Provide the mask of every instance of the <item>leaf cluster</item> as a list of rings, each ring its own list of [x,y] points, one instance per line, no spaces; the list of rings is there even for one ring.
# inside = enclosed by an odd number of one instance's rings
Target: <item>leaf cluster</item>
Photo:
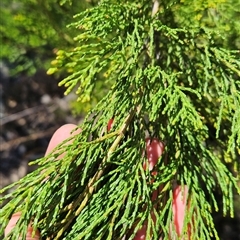
[[[98,84],[107,85],[102,97],[90,112],[81,126],[82,132],[69,143],[69,139],[58,147],[51,155],[36,161],[40,168],[17,183],[17,190],[3,198],[2,201],[12,199],[2,210],[3,227],[5,227],[12,212],[22,211],[22,217],[11,234],[13,238],[23,234],[32,219],[34,229],[39,228],[44,239],[121,239],[125,237],[132,239],[143,223],[147,222],[147,239],[169,239],[170,228],[173,236],[177,238],[176,230],[173,225],[173,213],[172,209],[174,185],[186,185],[189,190],[188,204],[182,237],[186,236],[189,224],[193,230],[192,239],[219,239],[213,220],[212,213],[221,209],[214,192],[218,192],[222,195],[223,215],[233,215],[233,193],[240,190],[237,184],[237,176],[239,171],[240,131],[240,68],[239,51],[227,49],[224,41],[220,47],[221,37],[208,27],[184,24],[185,28],[176,19],[180,18],[176,11],[183,3],[175,1],[162,1],[156,14],[152,14],[152,5],[147,1],[124,1],[104,0],[98,5],[75,16],[75,23],[70,25],[79,31],[75,39],[78,46],[71,51],[58,51],[54,71],[63,68],[72,68],[72,73],[59,84],[67,86],[66,94],[76,89],[80,102],[88,101],[97,90]],[[143,169],[143,163],[147,161],[145,152],[146,146],[146,137],[157,138],[165,143],[165,150],[156,167],[157,175]],[[152,192],[158,189],[158,196],[156,202],[151,201]],[[109,119],[114,119],[113,127],[108,132],[107,127]],[[63,158],[59,159],[61,153],[66,153]],[[156,223],[152,218],[153,212],[156,218]]]
[[[72,21],[72,16],[78,12],[84,10],[91,5],[85,1],[56,1],[58,0],[44,1],[35,0],[29,1],[25,0],[21,1],[9,0],[2,0],[0,8],[0,20],[1,24],[0,31],[0,45],[1,43],[0,59],[6,61],[11,66],[11,75],[16,76],[20,73],[26,72],[30,75],[34,74],[35,71],[41,68],[48,69],[50,66],[50,62],[54,57],[54,53],[58,47],[65,49],[71,47],[73,44],[73,36],[74,32],[67,29],[66,25]]]

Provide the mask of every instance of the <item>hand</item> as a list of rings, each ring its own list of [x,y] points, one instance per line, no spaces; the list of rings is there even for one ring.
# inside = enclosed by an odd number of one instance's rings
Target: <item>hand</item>
[[[184,188],[183,194],[184,196],[182,198],[181,187],[178,187],[174,189],[173,195],[174,199],[173,204],[174,224],[178,234],[180,236],[183,225],[184,219],[184,213],[186,206],[186,198],[188,190]],[[74,131],[77,126],[73,124],[66,124],[59,128],[53,135],[49,143],[48,147],[46,151],[45,156],[49,154],[54,148],[72,135],[80,134],[80,129]],[[164,145],[160,142],[155,139],[151,142],[147,138],[147,157],[149,161],[149,167],[151,171],[164,150]],[[6,237],[15,226],[21,215],[21,211],[13,214],[5,230],[5,235]],[[26,240],[40,240],[41,236],[40,232],[37,230],[33,236],[33,229],[30,223],[27,230]],[[134,240],[145,240],[146,236],[146,232],[147,226],[145,222],[142,228],[138,230],[137,234],[134,238]],[[154,201],[157,197],[154,192],[152,200]],[[64,156],[64,154],[59,156],[60,158]],[[145,170],[147,165],[144,165]]]
[[[73,124],[66,124],[59,128],[53,135],[49,143],[48,147],[46,151],[45,156],[49,154],[56,146],[71,136],[71,134],[75,135],[81,132],[79,131],[81,130],[77,130],[73,132],[72,132],[77,126]],[[21,215],[21,212],[18,212],[13,214],[5,230],[5,235],[6,237],[15,226]],[[28,227],[27,231],[26,240],[39,240],[40,238],[40,232],[38,231],[36,231],[34,237],[33,234],[33,229],[30,224]],[[59,156],[62,157],[63,157],[63,155]]]

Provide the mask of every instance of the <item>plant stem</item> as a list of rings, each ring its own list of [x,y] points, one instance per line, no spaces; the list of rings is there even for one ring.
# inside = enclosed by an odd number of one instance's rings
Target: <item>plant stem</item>
[[[106,156],[101,163],[99,168],[100,170],[96,172],[92,179],[89,182],[85,188],[85,190],[78,197],[74,202],[67,206],[67,209],[69,209],[69,211],[67,215],[63,221],[60,223],[65,223],[65,225],[59,230],[57,235],[55,239],[60,239],[65,230],[66,230],[71,223],[74,218],[75,217],[79,215],[83,209],[87,204],[90,198],[95,190],[97,186],[93,184],[98,181],[103,174],[105,169],[105,164],[107,160],[116,149],[122,139],[123,138],[130,123],[137,110],[137,107],[133,108],[125,119],[123,124],[120,129],[119,129],[117,138],[115,140],[109,150]],[[79,203],[80,201],[81,203],[80,205],[77,209],[73,215],[73,212]]]

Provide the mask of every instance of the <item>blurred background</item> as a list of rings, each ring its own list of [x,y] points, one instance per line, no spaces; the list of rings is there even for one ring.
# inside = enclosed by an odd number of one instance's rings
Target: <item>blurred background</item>
[[[47,75],[46,73],[55,57],[55,53],[59,50],[55,47],[65,49],[73,47],[73,38],[74,31],[70,31],[66,26],[73,21],[73,15],[94,4],[86,1],[74,1],[70,4],[54,0],[48,1],[41,1],[36,0],[32,1],[24,0],[19,1],[7,0],[1,0],[0,5],[0,104],[0,185],[1,188],[22,177],[28,172],[33,170],[34,166],[29,167],[28,162],[43,156],[51,136],[57,128],[66,123],[79,123],[83,116],[79,110],[77,115],[73,113],[71,105],[75,98],[74,94],[66,96],[64,96],[64,89],[58,86],[58,82],[66,76],[67,72],[61,72],[55,75]]]
[[[76,97],[73,93],[64,97],[64,89],[58,86],[59,81],[63,79],[68,74],[67,70],[58,71],[58,73],[53,75],[47,75],[47,71],[54,62],[57,52],[62,49],[66,50],[75,47],[73,39],[76,34],[76,29],[68,28],[67,25],[73,22],[73,16],[77,13],[95,5],[97,1],[85,0],[78,1],[76,0],[18,0],[1,0],[0,3],[0,188],[18,180],[29,172],[33,171],[36,166],[28,166],[29,161],[42,157],[44,154],[51,136],[57,128],[66,123],[80,123],[88,109],[91,107],[91,103],[82,106],[75,104]],[[226,217],[222,218],[221,213],[215,214],[215,221],[221,239],[228,240],[235,240],[240,239],[240,213],[238,203],[236,207],[237,212],[235,218]],[[236,204],[240,198],[236,196]]]

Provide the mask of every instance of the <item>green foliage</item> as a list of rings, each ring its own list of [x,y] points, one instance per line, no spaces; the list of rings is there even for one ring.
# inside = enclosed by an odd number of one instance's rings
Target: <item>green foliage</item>
[[[176,19],[179,25],[184,26],[191,24],[191,28],[195,27],[196,28],[202,27],[210,31],[215,33],[215,44],[226,47],[230,49],[240,49],[240,40],[239,36],[240,32],[240,22],[236,19],[239,19],[240,15],[240,4],[238,0],[233,0],[229,1],[225,0],[216,0],[196,1],[184,0],[180,2],[183,4],[176,5],[175,11],[177,11]]]
[[[4,59],[13,65],[13,69],[11,69],[11,74],[14,76],[24,71],[31,75],[38,69],[42,68],[46,69],[50,67],[50,62],[54,55],[54,49],[60,47],[64,49],[71,47],[74,43],[72,39],[74,32],[67,29],[66,25],[70,23],[73,15],[89,6],[88,2],[82,1],[61,1],[60,5],[57,0],[46,1],[48,0],[30,0],[32,1],[24,0],[22,1],[8,0],[1,1],[0,14],[0,20],[1,24],[0,29],[0,42],[1,44],[0,59]]]
[[[121,239],[126,235],[130,240],[146,219],[148,223],[147,239],[168,239],[173,217],[173,184],[187,185],[189,189],[188,202],[190,206],[186,214],[183,236],[186,232],[188,224],[194,225],[194,229],[192,239],[219,239],[213,221],[212,213],[220,209],[214,191],[222,195],[223,215],[230,214],[233,218],[233,191],[240,191],[237,185],[237,175],[239,175],[240,131],[240,69],[239,50],[235,50],[239,43],[238,22],[221,20],[237,15],[238,1],[199,1],[191,6],[190,1],[160,1],[155,1],[153,14],[153,4],[148,1],[124,1],[104,0],[94,7],[75,15],[75,22],[69,26],[76,33],[74,48],[58,51],[54,67],[48,71],[52,73],[60,69],[67,69],[71,73],[60,84],[66,86],[68,93],[76,89],[80,102],[85,103],[94,98],[97,104],[89,113],[81,127],[82,133],[73,138],[73,144],[63,144],[49,156],[36,161],[41,167],[15,184],[19,188],[1,200],[13,199],[3,208],[1,220],[4,228],[13,212],[22,211],[22,217],[12,234],[13,239],[23,232],[34,215],[33,227],[40,229],[43,238],[50,239]],[[144,154],[146,134],[159,139],[165,143],[165,150],[156,167],[157,174],[154,178],[149,171],[143,170],[143,162],[147,160]],[[157,201],[158,211],[154,210],[151,193],[162,185]],[[114,125],[109,133],[106,128],[108,122],[114,115]],[[227,25],[231,26],[232,34],[227,34],[224,30]],[[65,157],[57,161],[57,156],[66,151]],[[151,211],[155,211],[156,224],[152,221]],[[96,94],[100,87],[101,91],[98,96],[101,100],[96,100]],[[235,42],[230,44],[232,36],[237,36]],[[231,3],[231,11],[225,9]],[[4,192],[13,185],[1,191]],[[154,179],[154,184],[149,183]]]

